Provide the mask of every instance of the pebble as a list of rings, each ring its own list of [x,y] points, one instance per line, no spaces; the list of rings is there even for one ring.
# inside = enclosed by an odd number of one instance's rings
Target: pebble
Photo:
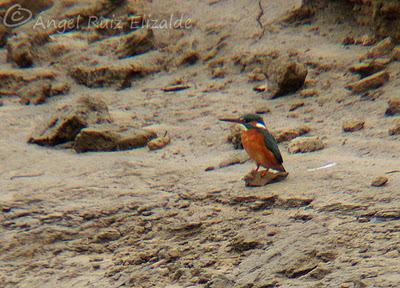
[[[376,178],[372,181],[371,186],[375,187],[379,187],[383,186],[388,182],[388,178],[384,176],[380,176]]]
[[[344,122],[342,127],[344,132],[353,132],[358,131],[363,129],[365,124],[365,121],[357,120],[351,120]]]

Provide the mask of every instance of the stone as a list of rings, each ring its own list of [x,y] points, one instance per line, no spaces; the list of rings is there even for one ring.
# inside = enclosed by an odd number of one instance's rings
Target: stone
[[[312,130],[308,127],[306,126],[302,126],[300,127],[282,130],[275,133],[275,137],[278,143],[287,142],[285,141],[290,141],[296,138],[304,135],[310,132]]]
[[[288,150],[291,153],[305,153],[312,152],[324,149],[325,145],[321,139],[317,137],[300,137],[295,139],[294,139],[289,143]]]
[[[391,136],[400,135],[400,123],[397,123],[397,125],[389,129],[389,135]]]
[[[377,58],[379,59],[375,59],[353,65],[350,69],[351,72],[354,73],[358,74],[363,78],[367,77],[371,75],[381,71],[384,70],[391,61],[391,59],[387,58]]]
[[[292,61],[293,60],[277,59],[268,64],[267,73],[269,80],[270,78],[274,86],[272,89],[272,98],[283,96],[288,94],[293,93],[302,88],[307,77],[308,71],[304,64]]]
[[[400,113],[400,98],[393,98],[388,101],[388,107],[385,113],[385,116],[392,116],[399,115]]]
[[[273,183],[279,182],[284,180],[290,174],[286,172],[280,172],[276,173],[268,172],[264,174],[263,176],[261,171],[251,171],[250,173],[246,175],[243,179],[245,182],[246,187],[260,187]]]
[[[150,140],[155,139],[157,136],[155,132],[142,129],[136,129],[128,127],[121,127],[110,124],[105,124],[101,125],[94,125],[90,127],[82,129],[76,137],[73,148],[77,153],[105,151],[114,151],[127,150],[146,146]]]
[[[32,104],[36,105],[41,104],[45,102],[47,98],[59,95],[63,95],[68,93],[71,87],[65,82],[54,83],[48,80],[49,81],[38,81],[32,82],[25,86],[19,89],[17,93],[20,98],[20,103],[25,105]]]
[[[55,116],[53,116],[47,121],[39,125],[29,138],[28,143],[33,143],[44,146],[53,146],[65,143],[70,141],[74,141],[79,132],[90,124],[108,123],[111,122],[111,118],[109,114],[107,105],[101,100],[91,97],[85,96],[78,99],[76,103],[66,106],[59,110]]]
[[[379,187],[383,186],[388,182],[388,178],[384,176],[380,176],[376,178],[372,181],[371,186],[375,187]]]
[[[390,54],[394,47],[394,43],[391,37],[388,37],[381,41],[371,48],[369,50],[367,53],[367,58],[375,58],[384,56]]]
[[[148,142],[147,145],[149,149],[149,150],[153,151],[154,150],[158,150],[163,148],[171,143],[171,138],[166,134],[165,136],[159,137]]]
[[[298,109],[299,108],[304,106],[306,104],[303,102],[299,102],[292,104],[289,109],[290,112],[292,112]]]
[[[344,132],[353,132],[358,131],[363,129],[365,124],[365,121],[357,120],[349,120],[344,122],[342,128]]]
[[[316,89],[304,89],[299,92],[299,96],[303,97],[301,98],[306,98],[313,97],[319,95],[320,92]]]
[[[382,71],[372,75],[355,82],[347,85],[346,88],[350,90],[354,93],[360,93],[365,92],[369,90],[378,88],[382,86],[388,81],[389,81],[390,77],[389,73],[386,71]]]

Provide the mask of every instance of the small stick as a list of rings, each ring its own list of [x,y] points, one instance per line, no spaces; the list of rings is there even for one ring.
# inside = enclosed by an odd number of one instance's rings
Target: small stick
[[[11,177],[10,176],[10,180],[18,179],[19,178],[30,178],[39,177],[44,175],[43,171],[42,173],[30,174],[15,175]]]

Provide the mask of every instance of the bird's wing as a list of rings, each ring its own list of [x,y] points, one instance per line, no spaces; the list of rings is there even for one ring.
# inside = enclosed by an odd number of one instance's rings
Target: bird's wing
[[[266,146],[273,154],[277,160],[280,164],[283,163],[282,155],[281,155],[277,142],[273,136],[271,135],[267,129],[257,128],[264,136],[264,141]]]

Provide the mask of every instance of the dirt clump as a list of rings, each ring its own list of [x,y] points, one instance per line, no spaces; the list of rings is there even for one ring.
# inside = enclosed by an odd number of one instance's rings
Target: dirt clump
[[[325,145],[321,139],[317,137],[300,137],[293,140],[289,143],[288,150],[291,153],[305,153],[312,152],[324,149]]]
[[[278,143],[287,142],[285,141],[290,141],[296,138],[304,135],[309,133],[311,130],[312,129],[306,126],[301,126],[296,128],[291,128],[278,131],[274,134],[276,139]]]
[[[376,58],[378,59],[369,60],[353,65],[350,69],[351,72],[358,74],[363,78],[367,77],[371,75],[381,71],[384,70],[391,61],[391,59],[387,58]]]
[[[70,89],[70,85],[66,82],[41,81],[37,81],[29,84],[23,87],[16,92],[20,98],[20,103],[27,105],[32,104],[36,105],[41,104],[45,102],[47,98],[60,95],[64,95],[68,93]]]
[[[360,93],[365,92],[372,89],[376,89],[384,85],[390,78],[390,74],[386,71],[381,71],[363,79],[353,83],[347,85],[346,88],[350,90],[354,93]]]
[[[380,176],[376,178],[372,181],[371,186],[376,187],[381,187],[385,185],[388,181],[389,179],[387,177],[383,176]]]
[[[149,141],[157,137],[157,136],[154,132],[141,129],[136,129],[129,127],[121,127],[110,124],[105,125],[95,125],[81,130],[75,139],[73,148],[77,153],[107,151],[115,151],[132,149],[146,146]]]
[[[349,121],[345,121],[342,126],[344,132],[353,132],[358,131],[363,129],[365,124],[365,121],[359,120],[347,120]]]
[[[44,146],[53,146],[75,140],[76,137],[82,129],[87,127],[90,124],[109,123],[112,121],[108,111],[107,105],[101,100],[90,97],[81,97],[76,103],[64,107],[57,112],[57,115],[53,116],[50,120],[38,126],[28,141],[29,143],[33,143]]]

